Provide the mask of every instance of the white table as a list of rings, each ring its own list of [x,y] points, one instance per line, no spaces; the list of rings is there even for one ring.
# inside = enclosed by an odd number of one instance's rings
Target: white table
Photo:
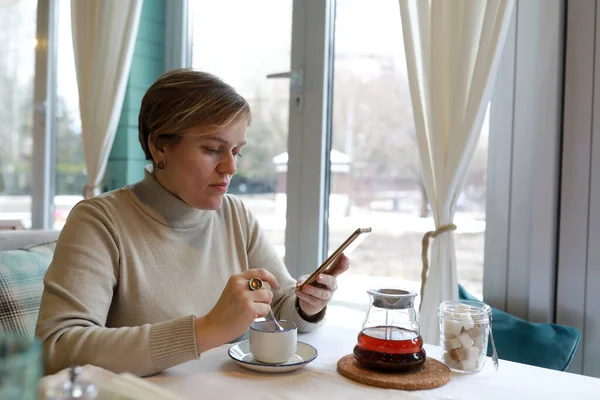
[[[234,363],[227,354],[229,345],[219,347],[203,354],[201,359],[166,370],[161,374],[148,378],[151,382],[190,399],[334,399],[338,398],[367,400],[390,398],[417,399],[508,399],[512,400],[525,399],[600,399],[600,379],[593,378],[500,360],[500,370],[496,372],[489,358],[483,371],[475,375],[454,375],[448,384],[440,388],[425,391],[409,392],[371,387],[356,383],[338,374],[336,370],[337,361],[343,356],[352,352],[358,332],[330,326],[326,326],[314,332],[299,335],[299,340],[312,344],[319,352],[318,358],[305,367],[293,372],[281,374],[269,374],[250,371]],[[441,348],[426,345],[427,356],[440,359]]]

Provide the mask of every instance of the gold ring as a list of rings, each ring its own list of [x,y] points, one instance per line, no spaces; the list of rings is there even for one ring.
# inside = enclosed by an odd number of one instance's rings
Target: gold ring
[[[250,290],[254,291],[256,290],[260,290],[263,286],[263,282],[260,278],[254,277],[250,279],[248,283]]]

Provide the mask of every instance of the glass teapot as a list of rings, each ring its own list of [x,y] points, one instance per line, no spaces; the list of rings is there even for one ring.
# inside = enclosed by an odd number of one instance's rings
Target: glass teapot
[[[426,358],[414,307],[414,300],[417,294],[411,291],[398,289],[374,289],[366,291],[370,297],[370,305],[361,331],[358,336],[358,342],[354,349],[354,356],[359,363],[366,368],[394,372],[407,372],[420,369]]]

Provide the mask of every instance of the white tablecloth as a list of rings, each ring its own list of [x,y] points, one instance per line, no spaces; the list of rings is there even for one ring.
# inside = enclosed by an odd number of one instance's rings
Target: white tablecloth
[[[162,374],[148,378],[151,382],[190,399],[359,399],[364,400],[393,398],[412,399],[512,399],[600,399],[600,379],[534,367],[500,360],[500,369],[496,373],[490,358],[486,363],[484,370],[477,375],[463,375],[455,374],[447,385],[432,390],[409,392],[371,387],[356,383],[338,374],[336,370],[337,361],[343,356],[352,352],[358,332],[340,328],[326,326],[314,332],[299,335],[299,340],[312,344],[319,352],[318,358],[305,367],[293,372],[281,374],[269,374],[250,371],[234,363],[227,354],[229,345],[219,347],[203,354],[201,359],[166,370]],[[427,356],[440,359],[441,348],[426,345]]]

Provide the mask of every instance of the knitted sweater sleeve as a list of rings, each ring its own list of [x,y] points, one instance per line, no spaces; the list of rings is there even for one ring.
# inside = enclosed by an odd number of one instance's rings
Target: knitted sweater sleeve
[[[194,316],[190,315],[154,324],[117,328],[109,328],[105,326],[113,297],[114,290],[119,283],[119,268],[121,253],[118,234],[110,217],[103,211],[102,206],[91,199],[79,203],[72,211],[60,235],[53,259],[44,278],[44,287],[35,335],[43,342],[44,361],[47,373],[54,373],[71,365],[93,364],[118,373],[126,371],[141,376],[151,375],[169,367],[197,358],[194,331]]]

